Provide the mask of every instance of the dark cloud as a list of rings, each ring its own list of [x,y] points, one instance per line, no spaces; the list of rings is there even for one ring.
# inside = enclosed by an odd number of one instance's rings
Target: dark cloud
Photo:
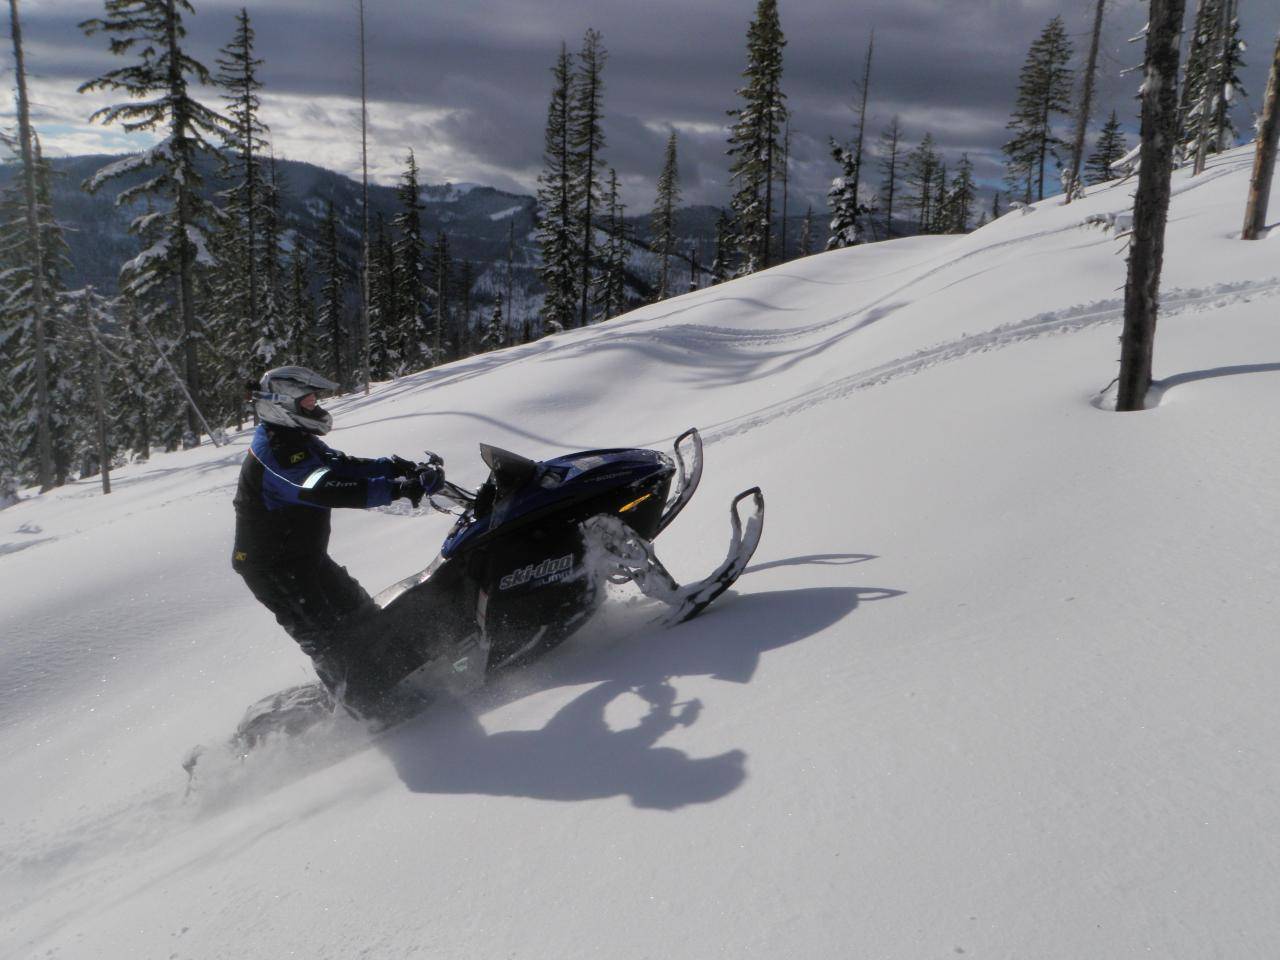
[[[531,191],[541,162],[550,70],[562,41],[575,51],[587,26],[602,31],[609,56],[605,70],[607,162],[618,169],[633,213],[648,207],[669,128],[678,130],[685,202],[724,202],[727,198],[724,128],[745,61],[744,36],[755,7],[753,0],[653,0],[602,5],[591,0],[480,0],[429,5],[412,0],[367,0],[369,79],[374,109],[375,171],[380,180],[392,179],[408,147],[416,149],[427,180],[469,180]],[[787,39],[784,84],[793,116],[794,204],[821,206],[833,170],[826,139],[852,136],[854,86],[873,27],[875,43],[868,136],[873,140],[891,116],[899,115],[910,145],[930,131],[948,157],[970,153],[982,178],[998,184],[1001,173],[999,149],[1027,48],[1050,18],[1061,11],[1079,50],[1086,43],[1092,4],[1018,0],[780,0],[780,12]],[[273,134],[287,152],[354,172],[359,152],[348,146],[352,113],[343,102],[358,90],[355,0],[272,0],[251,11],[273,111]],[[50,0],[25,10],[32,70],[38,74],[50,122],[71,123],[76,98],[60,95],[113,63],[102,37],[85,38],[74,24],[101,13],[101,5],[83,0]],[[1119,73],[1141,59],[1141,44],[1125,43],[1143,26],[1146,4],[1137,0],[1112,0],[1108,14],[1099,110],[1114,109],[1133,128],[1137,78]],[[1277,12],[1273,1],[1243,5],[1244,33],[1251,46],[1245,80],[1252,99],[1238,110],[1238,126],[1245,131],[1261,96]],[[193,50],[208,63],[230,35],[237,3],[210,0],[187,22]]]

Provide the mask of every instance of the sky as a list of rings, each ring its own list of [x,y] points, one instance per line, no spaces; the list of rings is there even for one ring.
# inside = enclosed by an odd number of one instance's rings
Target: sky
[[[605,50],[605,162],[617,170],[630,213],[651,208],[668,133],[678,132],[681,193],[685,204],[728,202],[726,127],[745,63],[745,32],[755,10],[755,0],[600,2],[596,0],[492,0],[428,4],[409,0],[366,0],[371,175],[377,183],[394,183],[412,147],[426,183],[479,183],[527,194],[536,190],[553,64],[563,42],[574,52],[588,27],[602,32]],[[1026,51],[1051,17],[1061,13],[1082,60],[1092,19],[1092,0],[779,0],[786,41],[783,88],[792,114],[791,212],[822,208],[835,167],[827,141],[853,138],[855,89],[874,29],[867,135],[872,143],[893,115],[899,116],[909,147],[929,132],[952,165],[968,152],[981,182],[999,186],[1003,170],[1000,152]],[[358,27],[356,0],[272,0],[248,7],[263,64],[263,113],[277,155],[360,175]],[[101,35],[86,37],[77,22],[103,13],[103,4],[92,0],[40,0],[22,9],[35,121],[50,154],[123,153],[148,145],[147,136],[87,123],[90,113],[119,96],[77,93],[78,85],[121,64]],[[1100,72],[1099,111],[1117,110],[1123,123],[1136,131],[1136,76],[1120,74],[1141,61],[1141,44],[1127,42],[1146,22],[1143,0],[1110,0]],[[1242,32],[1250,48],[1238,128],[1248,130],[1263,93],[1280,0],[1242,0]],[[194,0],[195,14],[187,17],[188,45],[211,68],[219,48],[230,39],[239,2]],[[6,60],[5,82],[12,87],[12,61]]]

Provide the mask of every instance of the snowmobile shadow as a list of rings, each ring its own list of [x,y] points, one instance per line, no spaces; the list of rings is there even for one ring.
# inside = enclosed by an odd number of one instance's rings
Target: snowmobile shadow
[[[713,802],[736,790],[746,778],[746,752],[732,748],[710,757],[695,757],[658,743],[668,732],[697,723],[703,705],[697,700],[678,701],[673,679],[700,675],[744,684],[752,678],[763,654],[820,632],[853,612],[863,602],[901,596],[903,590],[827,587],[745,595],[690,624],[609,645],[599,639],[572,643],[467,703],[442,704],[379,743],[407,787],[414,792],[528,797],[545,800],[574,801],[627,796],[634,807],[674,811],[686,805]],[[595,684],[562,707],[541,729],[486,731],[478,715],[542,691],[586,684]],[[625,697],[639,697],[648,709],[643,719],[626,729],[612,729],[605,713],[612,703]]]

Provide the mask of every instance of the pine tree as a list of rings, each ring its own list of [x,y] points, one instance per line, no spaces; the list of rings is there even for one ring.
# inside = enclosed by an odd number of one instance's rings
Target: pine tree
[[[888,126],[881,133],[879,143],[881,156],[880,161],[880,170],[884,178],[880,189],[881,205],[885,212],[886,239],[893,238],[893,214],[895,197],[897,197],[903,173],[900,150],[902,136],[899,118],[895,115]]]
[[[481,350],[486,352],[499,349],[505,345],[503,306],[503,299],[502,294],[497,294],[495,305],[480,341]]]
[[[401,312],[399,305],[400,296],[397,265],[393,247],[383,217],[379,213],[375,236],[371,246],[369,330],[371,378],[377,380],[390,379],[400,372],[399,355],[400,345],[397,324]]]
[[[976,202],[976,185],[973,174],[973,165],[967,153],[962,155],[957,172],[949,186],[947,202],[948,215],[942,233],[965,233],[969,231]]]
[[[715,254],[711,268],[713,284],[719,284],[729,279],[731,271],[731,262],[733,251],[737,246],[732,219],[726,211],[721,209],[718,215],[716,226]]]
[[[931,213],[926,232],[933,234],[940,234],[949,232],[951,212],[949,207],[950,201],[948,190],[948,171],[945,162],[940,160],[934,172],[934,181],[930,192],[933,199]]]
[[[237,411],[244,407],[241,399],[244,383],[260,373],[257,349],[263,334],[263,258],[268,254],[263,230],[264,206],[270,201],[259,155],[265,146],[265,127],[258,118],[261,83],[256,75],[263,62],[254,56],[254,35],[247,12],[243,7],[236,16],[236,28],[232,39],[217,58],[217,82],[228,92],[224,97],[229,124],[223,132],[223,175],[232,183],[225,196],[222,221],[215,242],[222,267],[213,286],[216,304],[216,340],[224,346],[226,355],[221,372],[229,387]],[[275,352],[269,336],[262,345],[267,353]]]
[[[135,219],[131,227],[148,247],[122,269],[122,276],[138,307],[148,306],[138,321],[155,332],[163,350],[181,349],[184,390],[190,397],[184,443],[194,444],[202,429],[198,406],[203,393],[199,373],[202,336],[196,315],[195,292],[198,272],[212,265],[208,249],[208,224],[215,214],[210,203],[201,196],[202,178],[196,165],[197,155],[215,150],[209,139],[219,137],[227,121],[190,95],[188,77],[206,85],[212,82],[208,69],[185,53],[180,43],[186,36],[181,14],[195,12],[187,0],[105,0],[107,18],[86,20],[79,25],[89,35],[105,33],[115,54],[137,53],[137,62],[110,71],[80,86],[80,91],[121,90],[133,99],[98,110],[90,119],[108,124],[121,123],[126,132],[161,129],[166,133],[158,145],[100,169],[85,185],[91,193],[109,182],[145,170],[152,176],[122,191],[115,200],[122,207],[146,196],[161,207]],[[167,320],[174,316],[180,318],[180,329],[173,330]],[[166,425],[165,433],[172,443],[172,425]]]
[[[573,318],[577,315],[580,272],[579,254],[581,249],[576,228],[575,212],[578,208],[582,186],[571,147],[572,105],[574,101],[572,56],[563,45],[552,73],[554,80],[545,134],[544,170],[539,177],[538,202],[539,238],[543,263],[540,274],[545,290],[545,298],[542,310],[543,325],[545,332],[557,332],[571,326]]]
[[[439,231],[432,246],[429,267],[429,273],[434,301],[433,305],[435,318],[433,350],[436,362],[442,362],[445,358],[458,356],[456,332],[450,331],[449,343],[444,342],[445,333],[449,328],[449,319],[452,309],[452,260],[449,249],[448,237],[443,231]]]
[[[744,105],[729,112],[733,120],[730,131],[728,154],[731,158],[730,179],[734,190],[731,202],[734,218],[734,235],[741,261],[740,273],[748,274],[770,266],[773,205],[773,184],[779,175],[778,160],[781,153],[779,137],[787,116],[784,94],[781,89],[782,52],[786,42],[780,24],[776,0],[758,0],[755,17],[749,24],[747,38],[747,66],[743,74],[746,83],[737,91]]]
[[[603,126],[603,67],[608,55],[601,43],[602,36],[597,30],[587,29],[578,60],[578,74],[575,85],[576,92],[568,120],[570,149],[579,180],[578,195],[578,208],[575,212],[581,245],[578,255],[580,262],[580,306],[578,320],[579,326],[585,326],[589,320],[588,310],[592,283],[591,272],[595,259],[595,217],[600,192],[599,175],[602,165],[600,154],[605,145]]]
[[[456,293],[458,301],[459,355],[465,357],[474,352],[472,348],[473,338],[471,319],[475,281],[475,269],[472,261],[464,259],[457,271]]]
[[[858,87],[861,94],[855,138],[852,145],[842,145],[830,138],[831,153],[841,172],[832,182],[828,192],[828,198],[832,213],[827,250],[851,246],[861,242],[866,232],[862,221],[864,215],[870,212],[870,207],[862,204],[860,198],[861,176],[863,164],[867,102],[874,45],[874,30],[870,38],[864,63],[864,76]]]
[[[812,252],[813,210],[811,205],[807,211],[804,219],[802,225],[799,249],[799,257],[808,257]]]
[[[281,259],[282,189],[274,157],[269,162],[269,175],[262,184],[260,278],[261,303],[257,338],[253,344],[252,353],[257,365],[248,379],[257,379],[258,370],[270,369],[288,363],[288,331],[285,313],[284,272]]]
[[[932,135],[927,132],[920,144],[907,155],[904,170],[904,183],[909,192],[904,203],[916,211],[917,230],[921,233],[928,232],[934,213],[935,199],[934,190],[940,159],[934,148]]]
[[[1111,165],[1123,157],[1128,151],[1116,113],[1114,109],[1102,130],[1093,153],[1087,158],[1084,178],[1086,183],[1090,185],[1102,183],[1114,179],[1114,175],[1111,170]]]
[[[1242,233],[1243,240],[1257,240],[1265,227],[1278,148],[1280,144],[1280,35],[1278,35],[1260,117],[1257,128],[1257,140]]]
[[[438,342],[439,332],[427,324],[432,312],[428,302],[428,284],[426,276],[426,242],[423,235],[422,214],[425,209],[421,199],[415,155],[410,149],[406,162],[406,169],[396,190],[400,210],[392,221],[399,234],[393,245],[399,294],[397,301],[400,313],[397,325],[399,333],[399,353],[402,365],[401,373],[431,365],[436,360],[432,346]]]
[[[1194,161],[1196,174],[1202,170],[1207,156],[1234,146],[1236,132],[1230,120],[1230,104],[1236,93],[1244,93],[1240,80],[1243,46],[1239,36],[1239,21],[1235,14],[1235,0],[1201,0],[1197,8],[1185,72],[1179,109],[1179,142],[1181,159]]]
[[[1021,72],[1015,110],[1007,126],[1014,136],[1002,147],[1006,157],[1006,180],[1012,188],[1022,187],[1025,202],[1045,198],[1045,168],[1050,157],[1060,164],[1059,148],[1067,145],[1053,131],[1054,114],[1069,114],[1073,75],[1070,65],[1072,50],[1061,16],[1055,16],[1032,45]]]
[[[341,259],[338,242],[338,220],[333,199],[327,203],[326,215],[321,228],[320,268],[321,286],[317,324],[329,342],[325,360],[333,379],[344,389],[350,386],[351,370],[346,361],[349,349],[345,299],[347,273]]]
[[[289,363],[313,367],[320,365],[320,340],[317,335],[316,306],[311,293],[311,258],[304,244],[299,240],[295,246],[291,260],[284,309],[284,319],[287,332],[287,346],[285,353]]]
[[[73,379],[76,348],[67,336],[59,300],[63,290],[62,272],[69,265],[68,250],[61,228],[54,218],[51,201],[52,169],[33,136],[31,203],[23,180],[17,178],[0,196],[0,337],[5,343],[0,371],[9,382],[18,414],[11,426],[19,456],[12,469],[26,483],[39,483],[42,490],[64,484],[69,478],[74,459],[75,433],[80,414]],[[38,229],[30,231],[31,216]]]
[[[22,214],[26,230],[26,240],[21,249],[21,258],[31,285],[27,301],[29,311],[33,360],[31,371],[34,382],[34,411],[37,457],[37,477],[42,491],[49,489],[56,479],[51,434],[53,414],[50,390],[51,378],[47,323],[53,303],[51,292],[44,290],[43,279],[40,219],[37,209],[37,181],[35,137],[31,126],[26,81],[25,58],[17,0],[10,0],[11,36],[14,50],[19,150],[22,167],[23,197]]]
[[[628,229],[623,215],[625,208],[620,199],[616,170],[611,168],[609,172],[609,186],[606,198],[609,222],[609,237],[605,248],[603,277],[597,295],[597,300],[603,319],[610,319],[626,310],[626,267],[629,250]]]
[[[655,302],[670,297],[670,260],[675,248],[675,214],[680,198],[680,191],[677,158],[677,137],[674,129],[669,135],[665,150],[663,168],[657,183],[657,196],[650,218],[650,224],[652,249],[660,259],[659,276]]]
[[[827,195],[832,214],[829,226],[830,235],[826,249],[833,250],[855,245],[864,241],[863,218],[870,208],[859,202],[856,191],[859,180],[858,165],[855,151],[838,143],[833,138],[830,143],[832,157],[841,168],[841,172],[832,182]]]

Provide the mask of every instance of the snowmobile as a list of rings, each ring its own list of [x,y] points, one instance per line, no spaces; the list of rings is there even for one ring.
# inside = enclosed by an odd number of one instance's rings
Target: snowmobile
[[[672,456],[644,448],[597,449],[538,461],[483,443],[480,456],[491,472],[475,493],[449,482],[431,500],[432,507],[458,516],[435,561],[424,570],[386,589],[374,598],[381,611],[369,631],[386,672],[387,690],[376,716],[363,716],[382,729],[421,712],[440,696],[463,697],[494,676],[525,664],[565,641],[588,620],[605,598],[606,583],[634,583],[643,594],[662,603],[664,624],[675,624],[696,616],[734,583],[751,559],[762,533],[764,501],[758,486],[742,491],[731,503],[732,536],[726,559],[704,579],[681,586],[654,554],[653,541],[687,506],[702,479],[703,443],[695,428],[676,438]],[[248,709],[231,743],[241,756],[273,732],[297,733],[335,712],[338,700],[321,683],[296,686],[260,701]],[[199,748],[183,764],[192,774]]]

